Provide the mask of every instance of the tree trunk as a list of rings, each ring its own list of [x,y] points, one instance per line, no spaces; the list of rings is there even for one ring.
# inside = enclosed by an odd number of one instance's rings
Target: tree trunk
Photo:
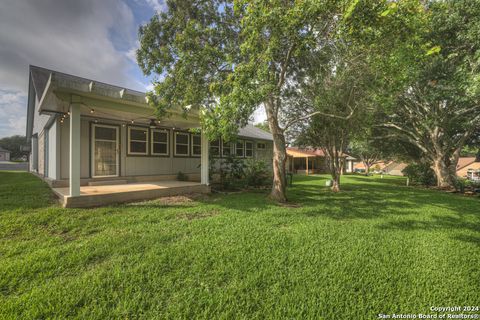
[[[370,169],[371,165],[367,163],[363,165],[365,165],[365,176],[368,176],[369,174]]]
[[[438,157],[434,159],[433,164],[433,169],[435,173],[437,180],[437,187],[444,188],[449,188],[453,186],[453,180],[450,172],[448,166],[447,166],[443,157]]]
[[[340,174],[336,173],[335,173],[333,174],[332,175],[332,185],[331,190],[334,192],[339,192],[340,190]]]
[[[278,202],[287,202],[286,193],[286,148],[284,132],[280,127],[278,121],[275,110],[275,102],[270,98],[265,104],[265,108],[269,125],[273,138],[273,178],[272,189],[270,194],[270,198]]]

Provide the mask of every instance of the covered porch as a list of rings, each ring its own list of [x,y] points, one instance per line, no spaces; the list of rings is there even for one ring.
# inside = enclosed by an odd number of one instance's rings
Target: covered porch
[[[209,144],[203,133],[192,134],[190,129],[200,129],[199,110],[169,110],[168,116],[158,120],[144,93],[59,73],[51,73],[42,97],[38,103],[40,112],[51,116],[48,124],[49,150],[44,151],[45,165],[50,169],[44,171],[44,177],[53,181],[52,188],[64,207],[87,207],[198,192],[203,193],[209,192],[208,156]],[[187,173],[188,181],[176,181],[179,172]],[[180,138],[188,143],[182,145]],[[175,145],[177,135],[179,139]]]
[[[59,198],[63,206],[71,208],[76,207],[93,207],[110,204],[117,203],[137,201],[157,198],[166,196],[183,195],[194,193],[210,193],[210,187],[205,184],[196,182],[184,181],[167,180],[163,181],[158,181],[129,183],[109,185],[80,186],[80,196],[71,196],[69,187],[59,188],[51,188]]]

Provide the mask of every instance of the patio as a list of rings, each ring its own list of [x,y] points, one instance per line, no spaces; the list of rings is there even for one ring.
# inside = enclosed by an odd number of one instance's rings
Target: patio
[[[160,181],[136,183],[116,184],[110,185],[80,186],[80,196],[70,196],[70,192],[68,187],[56,188],[51,188],[59,198],[62,205],[69,208],[92,207],[108,204],[137,201],[156,198],[165,196],[182,195],[193,193],[210,193],[210,186],[196,182],[166,180],[168,181]]]

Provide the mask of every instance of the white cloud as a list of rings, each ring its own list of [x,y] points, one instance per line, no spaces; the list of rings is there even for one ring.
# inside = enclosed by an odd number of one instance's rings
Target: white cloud
[[[30,64],[122,86],[133,89],[144,90],[141,77],[132,55],[138,44],[136,39],[137,27],[132,10],[123,0],[45,0],[41,1],[25,0],[1,0],[0,5],[0,75],[0,114],[8,113],[8,117],[0,117],[0,136],[6,135],[9,129],[16,133],[20,131],[20,122],[25,121],[26,105],[19,106],[19,100],[25,105],[28,83],[28,68]],[[160,1],[148,0],[153,5],[162,5]]]
[[[158,12],[163,11],[165,10],[166,6],[164,2],[165,1],[159,0],[145,0],[148,5],[156,11]]]
[[[0,120],[0,137],[15,135],[25,135],[26,119],[26,97],[20,92],[16,92],[10,91],[0,90],[0,114],[3,116]]]

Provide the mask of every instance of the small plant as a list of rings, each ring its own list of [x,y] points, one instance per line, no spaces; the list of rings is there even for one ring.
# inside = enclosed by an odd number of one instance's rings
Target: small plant
[[[180,181],[188,181],[188,176],[184,173],[180,171],[177,174],[177,180]]]

